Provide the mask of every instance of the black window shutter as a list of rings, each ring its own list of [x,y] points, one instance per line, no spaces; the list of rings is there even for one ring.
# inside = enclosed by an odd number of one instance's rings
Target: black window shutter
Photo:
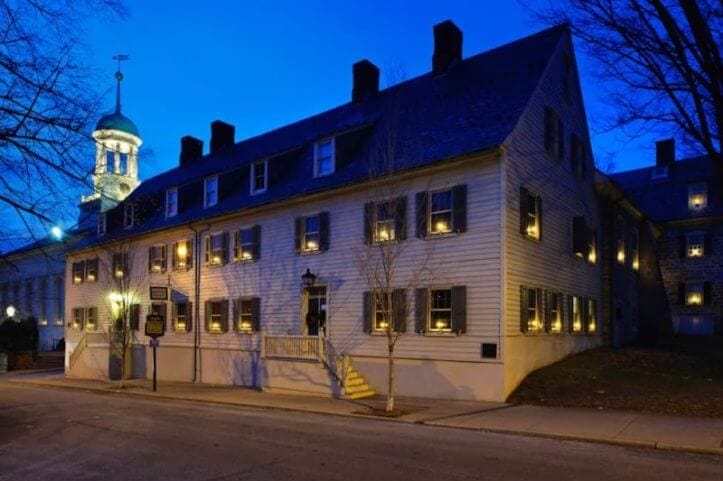
[[[162,271],[166,273],[167,267],[167,246],[165,243],[162,247]]]
[[[712,246],[712,234],[709,232],[707,232],[704,237],[704,250],[703,255],[707,257],[713,255]]]
[[[453,206],[453,227],[456,233],[461,233],[467,230],[467,184],[456,185],[452,190]]]
[[[295,220],[295,233],[294,237],[295,247],[295,251],[298,255],[300,253],[302,248],[303,227],[304,217],[297,217]]]
[[[711,282],[707,281],[703,283],[703,305],[707,305],[711,304],[711,294],[712,294],[711,290],[712,286]]]
[[[194,253],[194,239],[190,239],[187,244],[186,266],[187,270],[193,266],[194,258],[195,258]]]
[[[212,236],[208,235],[205,238],[205,263],[208,264],[210,263],[210,259],[211,259],[210,255],[211,245],[211,237]]]
[[[254,260],[260,259],[260,254],[261,250],[260,246],[261,242],[261,225],[255,225],[252,229],[253,244],[252,251],[252,256]]]
[[[678,254],[680,258],[685,258],[687,254],[687,236],[685,234],[678,236]]]
[[[237,333],[239,329],[240,307],[241,300],[239,299],[233,299],[232,304],[232,316],[231,314],[232,330]]]
[[[148,248],[148,271],[151,272],[152,272],[152,262],[153,250],[153,246],[152,246]]]
[[[233,252],[233,261],[240,260],[240,251],[239,253],[240,245],[240,231],[238,230],[234,230],[233,233],[233,243],[232,241],[233,248],[232,246]]]
[[[131,330],[139,330],[140,310],[140,304],[131,304],[129,308],[129,326]]]
[[[330,241],[330,233],[329,212],[320,212],[319,215],[319,251],[326,251],[329,249]]]
[[[581,301],[581,310],[582,328],[583,332],[588,333],[588,321],[589,317],[588,312],[588,298],[582,296]]]
[[[405,240],[407,237],[407,200],[406,196],[395,198],[394,204],[395,236],[396,240],[401,241]]]
[[[545,331],[550,333],[551,328],[553,300],[553,294],[551,291],[545,290],[544,303],[544,321]]]
[[[393,326],[394,332],[406,332],[407,328],[407,308],[406,289],[400,288],[392,290],[392,310]]]
[[[166,323],[168,315],[167,313],[168,307],[166,302],[163,302],[161,305],[161,315],[163,319],[163,323],[165,329],[166,326]]]
[[[527,236],[528,212],[528,208],[527,200],[528,192],[525,187],[520,187],[520,203],[519,201],[520,209],[520,231],[523,236]]]
[[[521,332],[528,332],[528,320],[527,316],[528,308],[528,288],[524,286],[520,286],[520,328]]]
[[[374,222],[375,212],[375,202],[367,202],[364,206],[364,226],[363,224],[364,232],[364,240],[366,245],[371,245],[373,241]]]
[[[365,291],[363,294],[363,309],[362,328],[363,332],[367,333],[371,333],[372,327],[373,296],[371,291]]]
[[[186,331],[189,332],[192,330],[193,318],[193,305],[192,301],[187,303],[186,322]]]
[[[221,318],[222,332],[227,332],[228,330],[228,317],[229,305],[229,301],[225,299],[221,301]]]
[[[574,313],[573,308],[574,296],[572,295],[568,295],[567,298],[567,307],[568,327],[568,331],[573,333]]]
[[[557,131],[557,138],[558,144],[557,146],[558,150],[557,155],[559,160],[562,161],[564,160],[564,127],[561,119],[558,116],[557,121],[558,128]]]
[[[585,223],[584,217],[580,216],[575,216],[573,219],[573,254],[580,255],[584,256],[585,250],[585,242],[586,238],[587,230]]]
[[[536,196],[537,218],[538,241],[542,240],[543,221],[542,214],[542,199],[539,195]]]
[[[459,333],[465,333],[467,325],[466,320],[466,286],[453,286],[451,290],[451,296],[452,310],[451,314],[452,320],[452,331]]]
[[[220,235],[222,235],[222,251],[223,249],[222,258],[222,263],[225,263],[224,264],[228,262],[229,248],[229,236],[228,232],[224,232]]]
[[[428,231],[428,220],[429,196],[428,192],[420,192],[416,194],[416,236],[419,238],[423,238],[427,237]]]
[[[260,297],[253,297],[251,300],[251,306],[252,330],[258,333],[261,329],[260,320],[260,301],[261,301]]]
[[[178,260],[179,262],[177,251],[178,253],[178,242],[176,242],[172,244],[172,254],[171,252],[172,258],[172,269],[175,269],[174,270],[178,268]]]
[[[211,301],[205,301],[204,306],[204,328],[206,332],[209,332],[210,328],[211,309]]]
[[[678,304],[683,305],[685,304],[685,293],[686,289],[685,287],[685,283],[681,282],[682,283],[678,283]]]
[[[427,322],[428,300],[428,289],[424,288],[415,288],[415,332],[422,333],[426,332]]]

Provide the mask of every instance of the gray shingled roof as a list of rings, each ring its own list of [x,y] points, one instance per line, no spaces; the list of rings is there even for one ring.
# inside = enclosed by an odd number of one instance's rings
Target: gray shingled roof
[[[238,143],[220,154],[207,155],[189,165],[172,169],[143,182],[126,200],[146,206],[141,224],[129,230],[109,227],[109,231],[100,241],[168,228],[273,202],[366,180],[370,174],[370,159],[391,130],[395,136],[395,167],[398,171],[419,167],[500,146],[514,129],[560,40],[570,34],[566,25],[558,26],[463,60],[441,75],[426,74],[381,91],[378,95],[358,103],[348,103],[317,115]],[[312,178],[313,141],[332,135],[337,137],[337,160],[334,175]],[[198,190],[203,178],[214,173],[226,173],[233,188],[224,189],[224,177],[220,177],[221,198],[216,206],[204,210]],[[265,194],[250,196],[248,186],[248,164],[264,158],[269,158],[270,186]],[[167,188],[180,186],[181,208],[177,216],[165,220],[163,200]],[[183,206],[184,191],[187,187],[195,202]],[[108,215],[121,217],[121,205]],[[88,236],[76,249],[95,241]]]

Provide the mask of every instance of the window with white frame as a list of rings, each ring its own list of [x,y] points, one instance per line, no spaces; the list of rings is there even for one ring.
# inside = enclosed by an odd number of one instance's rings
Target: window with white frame
[[[687,241],[687,247],[686,249],[687,257],[693,258],[698,257],[703,257],[705,254],[705,234],[700,232],[691,232],[693,233],[688,233],[686,237]]]
[[[520,299],[521,303],[521,330],[524,332],[542,332],[542,306],[541,289],[523,286],[521,289]]]
[[[575,295],[569,296],[570,308],[570,331],[574,333],[582,332],[583,328],[582,315],[582,297]]]
[[[127,229],[132,228],[134,224],[134,206],[131,202],[124,205],[124,228]]]
[[[704,296],[704,286],[702,282],[691,282],[685,284],[685,304],[689,306],[695,306],[703,304]]]
[[[258,194],[266,191],[268,180],[268,160],[261,160],[263,161],[258,161],[251,164],[250,189],[251,194]]]
[[[107,224],[106,213],[101,213],[98,215],[97,224],[97,234],[98,236],[102,236],[106,234],[107,226]]]
[[[395,240],[395,223],[394,206],[392,202],[381,202],[376,204],[375,231],[375,241],[380,242]]]
[[[390,319],[390,315],[392,311],[392,307],[387,295],[384,293],[377,293],[374,297],[374,308],[373,331],[382,331],[386,332],[389,326]]]
[[[166,268],[166,244],[158,244],[150,247],[149,258],[149,272],[156,273],[165,272]]]
[[[85,264],[83,260],[79,262],[72,262],[72,278],[73,284],[79,284],[84,281],[85,271]]]
[[[234,240],[234,256],[236,261],[248,261],[253,260],[254,256],[255,240],[254,232],[252,228],[245,229],[241,229],[237,231]]]
[[[86,329],[93,330],[97,327],[97,320],[98,322],[97,313],[97,307],[91,307],[87,308],[86,317]]]
[[[696,183],[688,185],[688,204],[690,210],[699,210],[703,209],[708,206],[707,183]]]
[[[84,308],[73,308],[72,312],[73,320],[73,329],[78,330],[82,330],[84,322]]]
[[[227,313],[224,312],[224,308],[228,305],[223,301],[215,301],[207,301],[207,317],[208,321],[207,328],[210,333],[221,333],[226,332],[226,319]]]
[[[541,231],[541,198],[537,195],[522,187],[520,201],[521,209],[520,213],[521,219],[521,233],[527,238],[533,240],[539,240]]]
[[[190,328],[190,304],[184,301],[182,302],[177,302],[175,305],[175,309],[174,330],[177,332],[188,332]]]
[[[236,322],[236,328],[238,332],[251,332],[253,329],[253,304],[252,299],[240,299],[238,302],[238,312]]]
[[[222,233],[211,234],[206,237],[206,264],[213,266],[217,266],[225,264],[227,261],[227,252],[228,248],[227,241],[228,236],[226,232],[220,232]]]
[[[214,175],[205,179],[204,184],[204,207],[210,207],[216,205],[218,201],[218,176]]]
[[[304,224],[303,243],[302,250],[309,252],[319,250],[320,240],[320,223],[318,214],[311,216],[304,217]]]
[[[587,322],[586,331],[591,334],[595,333],[597,329],[597,300],[592,298],[588,298],[586,307],[587,311],[586,320]]]
[[[174,270],[183,270],[191,268],[193,260],[192,249],[193,240],[187,239],[186,240],[182,240],[174,244],[173,249],[173,266]]]
[[[85,260],[85,280],[88,282],[96,282],[98,278],[98,265],[99,261],[97,257],[93,259]]]
[[[452,328],[452,294],[451,289],[430,289],[430,304],[429,328],[430,332],[451,332]]]
[[[166,217],[171,217],[176,215],[178,211],[178,193],[177,188],[171,188],[166,191]]]
[[[333,137],[315,142],[314,150],[314,176],[317,177],[328,175],[334,172],[335,168],[335,141]]]
[[[114,277],[118,278],[122,278],[127,275],[128,268],[127,261],[127,254],[123,253],[117,253],[113,255],[112,259],[113,273]]]
[[[546,330],[551,333],[558,333],[562,332],[563,316],[563,310],[562,293],[550,291],[546,291],[545,304],[545,320]]]
[[[452,189],[440,191],[430,193],[430,234],[442,234],[452,232],[453,226],[453,212]]]

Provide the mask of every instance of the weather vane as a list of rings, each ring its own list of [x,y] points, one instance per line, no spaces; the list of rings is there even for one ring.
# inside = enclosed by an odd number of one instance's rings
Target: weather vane
[[[118,62],[118,69],[115,75],[117,82],[116,108],[116,113],[121,113],[121,101],[120,84],[123,79],[123,75],[121,71],[121,62],[129,60],[129,55],[125,54],[118,54],[114,56],[113,55],[112,59]]]

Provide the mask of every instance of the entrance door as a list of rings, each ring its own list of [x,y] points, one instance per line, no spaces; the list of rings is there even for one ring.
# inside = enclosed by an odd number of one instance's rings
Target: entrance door
[[[321,334],[326,335],[327,324],[327,291],[326,286],[316,286],[309,289],[306,293],[306,297],[304,319],[304,324],[303,328],[308,335],[316,335]]]

